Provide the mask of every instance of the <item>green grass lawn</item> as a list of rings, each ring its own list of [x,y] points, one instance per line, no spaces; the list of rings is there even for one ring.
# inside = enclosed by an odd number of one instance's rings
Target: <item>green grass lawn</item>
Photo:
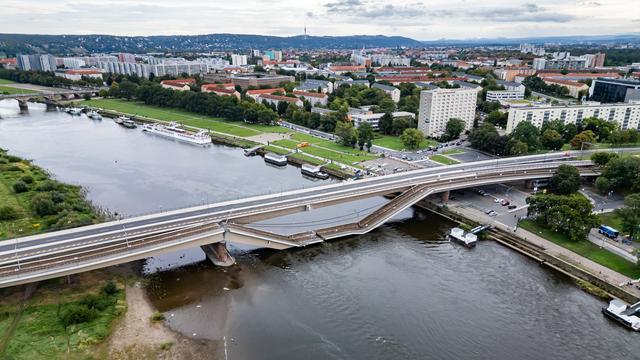
[[[125,294],[122,283],[117,283],[118,289],[117,294],[109,295],[101,292],[100,288],[106,282],[102,279],[95,279],[96,275],[83,275],[84,283],[79,286],[67,286],[63,279],[50,281],[40,285],[33,298],[28,301],[17,325],[12,331],[11,324],[18,310],[17,301],[5,298],[0,307],[0,336],[5,335],[9,336],[5,349],[0,349],[0,359],[89,359],[95,358],[91,355],[93,347],[108,337],[112,330],[114,324],[114,320],[126,311]],[[62,318],[63,314],[79,304],[82,298],[88,295],[95,295],[107,302],[106,307],[97,310],[92,319],[65,327]]]
[[[619,231],[621,231],[622,227],[622,222],[620,218],[616,216],[612,211],[611,213],[607,213],[598,215],[598,216],[600,223],[614,228]]]
[[[296,158],[304,161],[310,164],[315,165],[322,165],[326,163],[326,162],[319,159],[314,158],[301,153],[297,153],[289,155],[293,158]]]
[[[269,145],[265,146],[264,145],[264,150],[274,153],[282,155],[286,155],[290,153],[290,151],[282,149],[281,148]]]
[[[459,162],[455,160],[449,158],[442,155],[437,154],[429,157],[430,160],[446,165],[451,165],[458,164]]]
[[[595,262],[634,279],[640,277],[640,266],[636,265],[613,253],[601,248],[587,240],[575,242],[568,239],[565,235],[552,231],[540,223],[530,220],[521,220],[519,226],[542,237]]]
[[[27,90],[13,87],[9,86],[1,86],[0,84],[0,94],[8,95],[19,94],[30,94],[37,93],[37,91],[33,90]]]
[[[461,154],[465,153],[465,151],[460,149],[449,149],[441,153],[443,155],[450,155]]]
[[[278,126],[274,126],[254,124],[249,124],[239,121],[230,121],[215,117],[201,115],[177,109],[163,108],[155,106],[146,105],[140,102],[121,100],[123,99],[99,99],[95,100],[85,100],[80,104],[120,112],[132,115],[136,115],[163,121],[176,121],[188,126],[198,127],[235,136],[244,137],[248,137],[261,134],[265,132],[285,133],[291,130]]]
[[[10,80],[2,79],[0,77],[0,84],[14,84],[16,83]]]
[[[352,147],[344,146],[334,141],[322,139],[317,137],[301,133],[293,133],[291,136],[292,139],[301,142],[306,142],[325,148],[345,153],[356,155],[373,156],[372,154]]]
[[[350,165],[354,163],[374,159],[378,156],[366,152],[351,148],[329,141],[317,139],[321,141],[315,142],[310,146],[300,148],[300,151],[313,155],[338,162]],[[311,139],[307,139],[308,135],[300,134],[293,134],[292,137],[298,140],[278,140],[274,142],[274,144],[291,149],[296,149],[298,144],[303,141],[311,143]],[[351,150],[348,152],[341,151],[343,148]],[[305,135],[301,137],[296,135]]]
[[[399,151],[405,150],[405,147],[401,140],[399,136],[386,135],[380,134],[376,134],[376,138],[373,140],[373,144],[379,146]],[[426,139],[420,144],[419,149],[423,149],[429,146],[433,146],[438,145],[437,141],[430,139]]]

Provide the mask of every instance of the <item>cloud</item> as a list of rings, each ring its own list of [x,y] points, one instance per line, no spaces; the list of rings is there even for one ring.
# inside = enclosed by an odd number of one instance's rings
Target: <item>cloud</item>
[[[368,18],[377,18],[414,17],[423,16],[427,14],[425,6],[422,2],[412,3],[404,5],[384,4],[379,1],[343,0],[335,2],[331,2],[324,5],[326,12],[330,15],[338,15],[347,17]]]
[[[570,15],[547,11],[547,9],[534,4],[528,3],[518,7],[506,7],[489,9],[475,10],[466,12],[467,15],[483,19],[489,21],[502,23],[529,22],[535,23],[540,22],[551,22],[564,23],[575,19],[574,15]]]

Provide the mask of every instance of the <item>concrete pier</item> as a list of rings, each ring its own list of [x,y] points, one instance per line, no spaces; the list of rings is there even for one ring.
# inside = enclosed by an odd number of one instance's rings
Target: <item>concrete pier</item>
[[[229,253],[224,242],[220,242],[201,246],[207,257],[214,265],[218,266],[227,267],[235,264],[235,260]]]
[[[445,191],[441,193],[440,194],[441,198],[441,202],[444,203],[448,202],[449,200],[450,195],[450,191]]]
[[[23,100],[17,99],[20,111],[23,112],[29,111],[28,110],[28,105],[27,100]]]

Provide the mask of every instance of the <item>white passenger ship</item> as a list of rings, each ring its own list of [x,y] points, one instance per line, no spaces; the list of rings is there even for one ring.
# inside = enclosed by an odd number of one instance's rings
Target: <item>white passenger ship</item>
[[[180,127],[179,123],[172,122],[167,126],[155,123],[151,124],[144,124],[141,130],[154,134],[187,142],[194,144],[203,145],[210,144],[212,140],[205,130],[200,131],[196,133],[192,133]]]

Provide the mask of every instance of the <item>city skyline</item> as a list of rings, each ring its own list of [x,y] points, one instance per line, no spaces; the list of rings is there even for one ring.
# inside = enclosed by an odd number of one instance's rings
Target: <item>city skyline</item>
[[[586,35],[607,35],[631,32],[640,25],[640,19],[627,10],[628,2],[621,0],[593,1],[575,0],[540,0],[534,4],[529,1],[516,1],[507,5],[495,0],[484,1],[480,6],[465,0],[445,1],[441,0],[399,1],[390,4],[377,0],[328,0],[311,4],[289,1],[268,2],[261,0],[253,0],[232,4],[198,0],[186,4],[173,0],[127,2],[122,0],[87,0],[53,3],[42,0],[7,0],[4,5],[0,20],[3,33],[63,34],[156,35],[187,35],[221,33],[258,34],[285,36],[301,35],[306,30],[309,35],[339,35],[374,34],[406,36],[417,40],[458,39],[509,37]],[[275,19],[257,23],[254,19]]]

